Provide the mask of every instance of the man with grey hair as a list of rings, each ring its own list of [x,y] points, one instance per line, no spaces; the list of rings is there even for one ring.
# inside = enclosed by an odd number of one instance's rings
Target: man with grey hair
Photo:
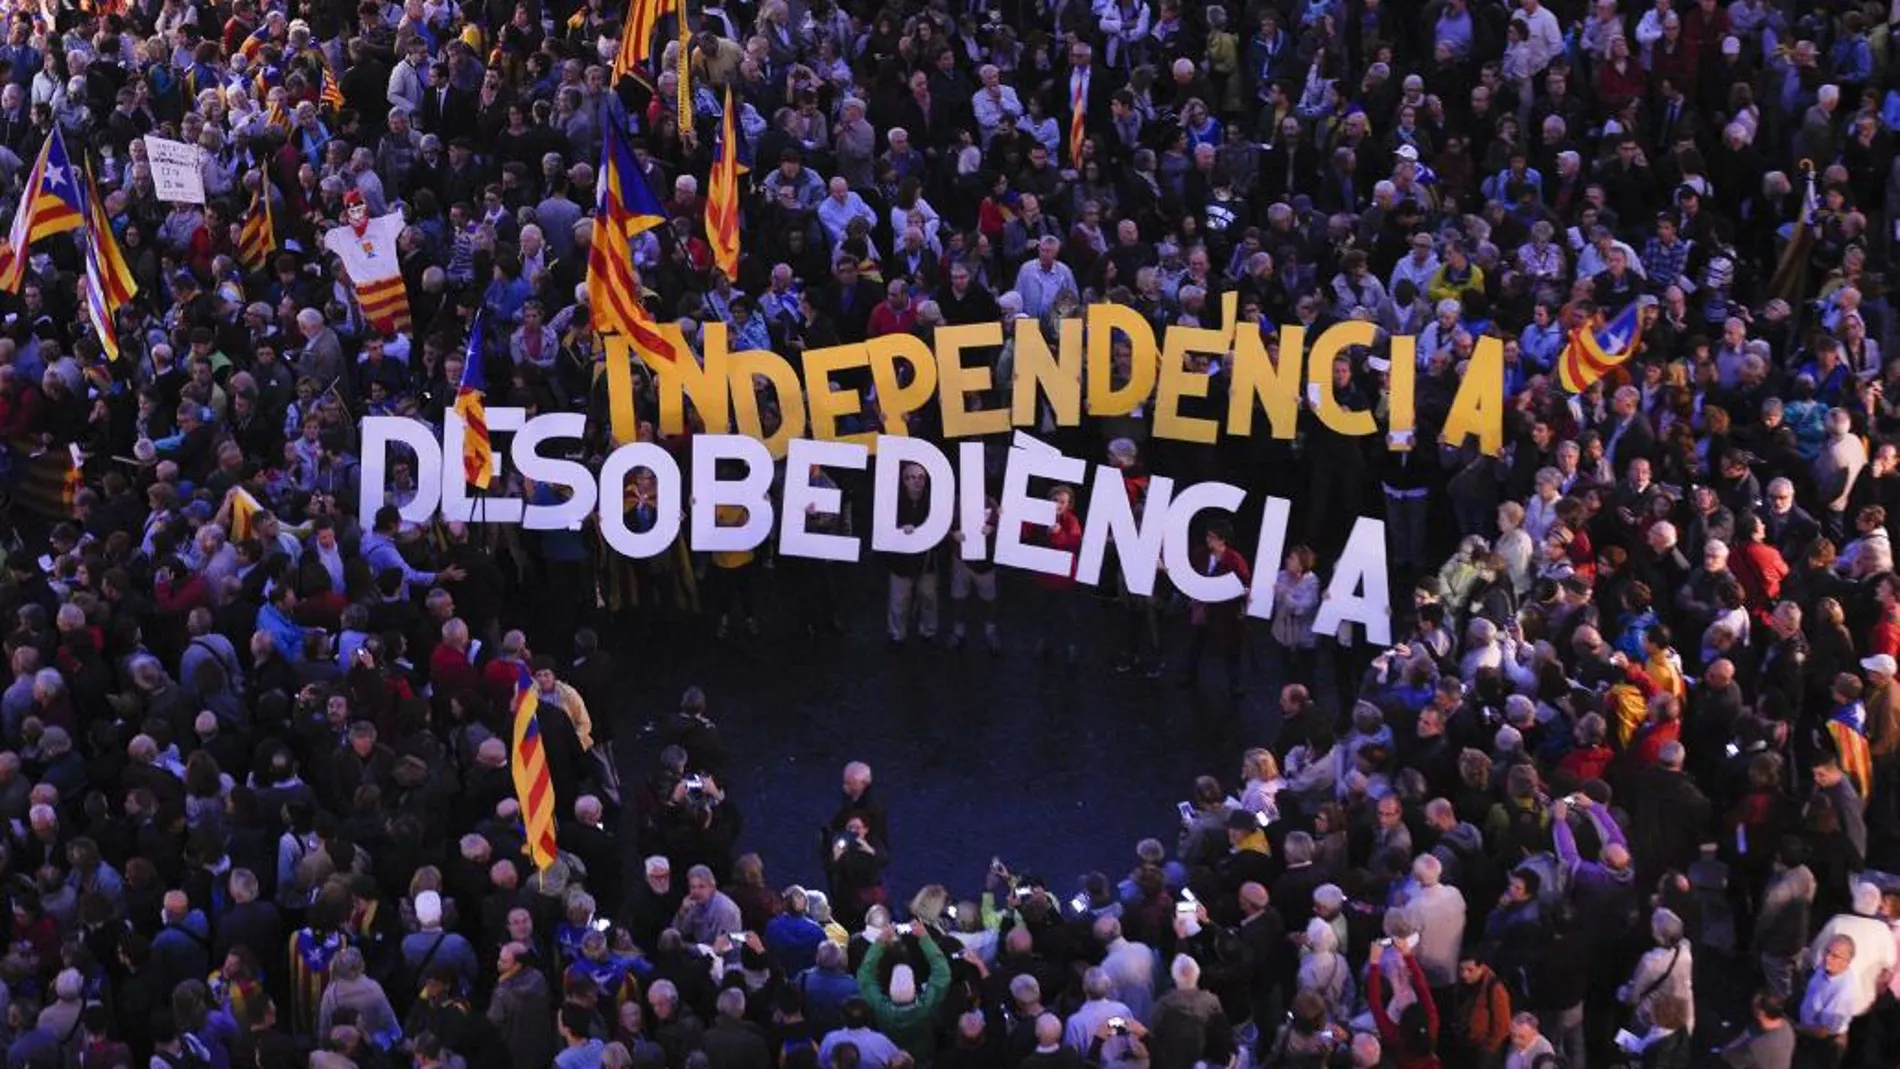
[[[1442,883],[1443,867],[1438,855],[1428,853],[1417,857],[1412,866],[1413,881],[1406,895],[1405,908],[1419,928],[1419,939],[1414,952],[1430,986],[1435,989],[1449,988],[1456,979],[1456,972],[1467,920],[1467,905],[1461,890]]]
[[[1171,961],[1169,971],[1175,988],[1158,1001],[1155,1010],[1155,1025],[1149,1044],[1154,1061],[1164,1065],[1190,1065],[1202,1059],[1213,1046],[1226,1047],[1226,1040],[1214,1041],[1208,1026],[1221,1014],[1220,1001],[1215,995],[1199,988],[1202,972],[1201,964],[1187,954],[1178,954]]]
[[[1087,1052],[1093,1037],[1103,1023],[1112,1018],[1126,1019],[1135,1016],[1131,1007],[1113,997],[1114,985],[1106,970],[1098,966],[1085,971],[1082,984],[1085,1000],[1069,1017],[1064,1027],[1063,1038],[1065,1045],[1079,1052]]]
[[[719,992],[715,1004],[716,1016],[703,1037],[704,1049],[712,1069],[769,1069],[775,1062],[765,1036],[759,1026],[746,1019],[746,994],[741,988],[728,987]]]
[[[1313,895],[1319,886],[1327,882],[1327,873],[1313,862],[1317,846],[1309,833],[1298,831],[1289,834],[1281,848],[1287,867],[1273,883],[1271,895],[1289,931],[1301,931],[1313,915]]]
[[[1632,843],[1637,873],[1661,873],[1668,870],[1685,871],[1698,855],[1704,830],[1712,816],[1712,804],[1693,780],[1683,772],[1687,752],[1681,743],[1673,740],[1659,747],[1656,765],[1638,773],[1638,781],[1634,786],[1628,840]]]
[[[1061,239],[1051,235],[1044,235],[1035,244],[1035,257],[1020,268],[1016,277],[1014,291],[1022,298],[1022,312],[1038,319],[1051,309],[1060,295],[1079,296],[1081,291],[1069,266],[1058,259],[1062,244]]]
[[[1118,917],[1104,916],[1094,920],[1093,932],[1096,942],[1105,949],[1100,968],[1111,984],[1110,997],[1127,1007],[1132,1015],[1145,1022],[1151,1021],[1155,987],[1154,980],[1155,957],[1151,947],[1126,939]]]
[[[284,938],[282,923],[274,902],[259,899],[260,887],[258,877],[248,868],[236,868],[231,871],[227,882],[230,904],[219,919],[211,955],[221,963],[233,948],[241,946],[257,951],[282,945]]]
[[[741,912],[734,901],[717,888],[717,881],[711,869],[703,865],[695,865],[688,871],[686,896],[679,908],[673,927],[690,943],[711,945],[722,935],[728,936],[744,928]]]
[[[1003,84],[1000,70],[995,65],[985,64],[978,71],[980,87],[972,97],[971,104],[982,146],[986,148],[997,130],[1006,125],[1012,126],[1025,112],[1014,87]]]
[[[1835,941],[1845,939],[1854,949],[1846,970],[1851,972],[1851,1013],[1857,1017],[1870,1011],[1886,987],[1886,980],[1897,966],[1895,943],[1886,919],[1881,916],[1883,899],[1878,885],[1867,881],[1856,881],[1852,888],[1851,912],[1838,914],[1829,919],[1813,941],[1808,952],[1809,962],[1818,965],[1824,962]]]
[[[297,376],[314,380],[321,390],[327,390],[331,385],[339,383],[347,367],[340,339],[335,330],[327,325],[322,312],[315,308],[305,308],[297,313],[296,324],[303,344],[294,364]]]
[[[1804,559],[1807,545],[1821,532],[1820,525],[1795,501],[1795,486],[1787,477],[1777,477],[1769,481],[1764,495],[1767,505],[1760,515],[1765,541],[1774,546],[1786,561],[1795,562]]]

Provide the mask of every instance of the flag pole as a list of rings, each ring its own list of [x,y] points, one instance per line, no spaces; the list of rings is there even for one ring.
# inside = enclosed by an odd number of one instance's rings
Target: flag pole
[[[695,132],[695,127],[690,80],[690,50],[689,5],[688,0],[679,0],[677,19],[678,52],[676,59],[677,80],[676,97],[677,122],[683,137]]]

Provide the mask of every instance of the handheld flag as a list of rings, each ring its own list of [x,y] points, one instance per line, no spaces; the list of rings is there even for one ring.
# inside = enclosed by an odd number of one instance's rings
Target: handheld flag
[[[1587,322],[1571,332],[1569,343],[1558,363],[1559,384],[1568,392],[1580,394],[1631,357],[1641,344],[1642,329],[1638,303],[1632,302],[1605,323]]]
[[[333,71],[325,64],[321,78],[320,105],[333,112],[339,112],[344,108],[345,100]]]
[[[668,14],[680,13],[678,0],[630,0],[628,14],[620,34],[620,46],[616,53],[612,70],[613,80],[617,83],[621,78],[632,75],[649,59],[652,41],[661,19]]]
[[[624,187],[641,180],[631,174],[631,153],[621,132],[611,123],[603,129],[603,156],[597,188],[597,199],[587,278],[591,316],[596,329],[603,333],[630,333],[630,323],[642,313],[639,290],[633,279],[632,253],[628,238]]]
[[[1802,161],[1806,172],[1806,183],[1801,216],[1793,225],[1787,242],[1768,285],[1768,291],[1771,296],[1792,302],[1798,300],[1805,287],[1808,271],[1808,263],[1818,223],[1819,208],[1814,165],[1808,161]]]
[[[1835,714],[1826,725],[1830,742],[1838,758],[1841,768],[1863,800],[1870,796],[1873,783],[1872,756],[1869,741],[1861,729],[1852,721]]]
[[[678,128],[684,133],[694,130],[694,110],[692,104],[690,69],[690,32],[683,8],[678,20],[677,78],[676,115]]]
[[[238,50],[239,54],[249,61],[255,63],[270,40],[270,33],[268,21],[249,33],[241,43]]]
[[[513,706],[511,772],[527,835],[527,849],[537,869],[543,871],[554,861],[557,849],[554,822],[555,799],[538,716],[538,699],[536,687],[526,666],[521,666]]]
[[[648,183],[637,171],[637,162],[629,150],[615,154],[611,162],[616,170],[614,187],[624,219],[623,229],[628,238],[665,224],[669,218],[664,208]],[[600,180],[604,183],[606,177],[603,173]],[[624,139],[620,144],[625,147]]]
[[[715,264],[729,279],[737,279],[740,251],[740,230],[736,132],[732,96],[729,86],[726,90],[720,132],[714,147],[714,158],[709,178],[706,226]]]
[[[254,272],[265,270],[271,253],[278,248],[271,210],[267,175],[260,172],[260,184],[244,221],[240,236],[239,258],[245,269]]]
[[[261,511],[261,507],[253,495],[241,487],[234,487],[231,492],[230,511],[230,540],[235,543],[252,537],[257,514]]]
[[[1081,78],[1076,78],[1072,93],[1070,121],[1067,142],[1071,166],[1080,168],[1082,164],[1082,153],[1086,138],[1086,120],[1087,100],[1083,87],[1084,83]]]
[[[464,423],[462,458],[465,482],[482,489],[488,489],[492,481],[493,453],[485,412],[485,376],[483,347],[483,313],[478,309],[473,322],[464,356],[463,369],[454,404],[454,410]]]
[[[16,294],[23,283],[31,244],[46,238],[80,229],[85,224],[83,196],[59,129],[57,125],[45,143],[28,177],[22,198],[7,238],[0,246],[0,289]]]
[[[117,311],[137,294],[137,284],[114,235],[96,187],[88,175],[85,199],[87,217],[84,232],[84,248],[87,284],[86,302],[88,315],[108,358],[117,359],[119,355],[116,319]]]
[[[644,308],[629,238],[635,221],[629,211],[628,202],[652,195],[634,169],[633,156],[620,129],[611,123],[603,129],[603,154],[588,264],[587,283],[592,329],[625,341],[626,345],[606,345],[610,423],[616,442],[633,442],[637,427],[633,398],[631,351],[637,351],[650,366],[658,366],[679,359],[674,343],[661,332]]]

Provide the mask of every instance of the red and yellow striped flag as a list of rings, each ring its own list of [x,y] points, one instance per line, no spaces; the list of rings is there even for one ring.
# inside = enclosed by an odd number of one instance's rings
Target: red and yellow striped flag
[[[1072,91],[1071,114],[1068,135],[1068,147],[1071,166],[1080,169],[1082,162],[1082,155],[1086,137],[1086,121],[1087,99],[1082,78],[1076,77]]]
[[[260,183],[242,227],[240,238],[239,258],[245,268],[254,272],[266,269],[270,255],[278,248],[271,211],[267,174],[259,172]]]
[[[1835,717],[1827,723],[1828,732],[1843,772],[1863,800],[1870,797],[1873,778],[1871,749],[1867,737],[1853,725]]]
[[[261,510],[261,506],[252,494],[241,487],[234,487],[231,492],[229,533],[231,542],[240,542],[252,536],[257,515]]]
[[[17,293],[23,284],[32,244],[46,238],[80,229],[86,222],[77,174],[67,153],[59,127],[55,126],[52,135],[44,142],[29,175],[11,227],[5,239],[0,241],[0,290]]]
[[[487,490],[492,483],[493,451],[485,413],[485,351],[483,339],[483,312],[478,309],[474,318],[465,352],[463,370],[453,407],[454,412],[465,421],[462,456],[465,481],[481,489]]]
[[[527,849],[537,869],[544,870],[554,861],[557,850],[554,816],[555,800],[538,714],[538,695],[532,676],[525,665],[518,668],[520,673],[513,705],[511,772],[526,832]]]
[[[736,129],[732,94],[729,86],[725,91],[724,108],[720,133],[714,148],[714,158],[709,178],[706,225],[715,265],[730,279],[737,279],[740,254],[740,216],[738,182]]]
[[[616,83],[621,77],[631,75],[648,60],[652,41],[660,21],[665,15],[679,13],[679,0],[630,0],[627,18],[621,29],[620,46],[616,53],[611,75]]]
[[[326,63],[322,73],[320,96],[320,104],[333,112],[340,112],[344,106],[344,97],[333,72]]]
[[[119,309],[130,302],[138,291],[137,283],[113,232],[97,187],[88,173],[86,177],[86,199],[87,221],[84,233],[87,288],[87,311],[107,358],[117,359],[119,355],[116,316]]]
[[[410,331],[412,323],[404,279],[399,275],[390,278],[372,281],[354,288],[364,316],[377,330],[386,335],[402,334]]]

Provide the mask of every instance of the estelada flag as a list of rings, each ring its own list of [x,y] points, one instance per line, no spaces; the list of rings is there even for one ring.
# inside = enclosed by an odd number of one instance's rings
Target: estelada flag
[[[452,409],[465,421],[462,456],[465,482],[485,490],[490,487],[492,480],[493,458],[492,443],[486,419],[483,320],[482,311],[477,309],[465,351],[462,374]]]
[[[1641,344],[1642,329],[1638,303],[1632,302],[1605,323],[1588,321],[1571,332],[1569,343],[1558,362],[1559,385],[1569,393],[1580,394],[1631,357]]]

